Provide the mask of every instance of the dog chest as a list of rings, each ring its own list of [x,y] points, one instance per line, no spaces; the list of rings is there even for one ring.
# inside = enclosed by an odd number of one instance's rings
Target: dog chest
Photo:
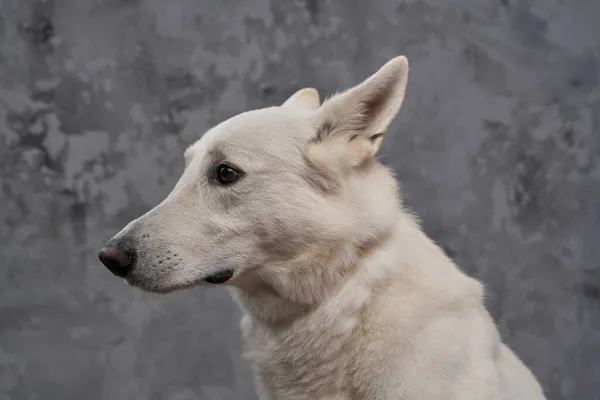
[[[327,321],[308,318],[296,322],[285,329],[275,330],[253,321],[247,315],[242,322],[242,329],[246,340],[247,348],[246,356],[251,362],[256,373],[274,394],[287,399],[322,398],[343,392],[347,386],[347,368],[352,355],[352,343],[357,324],[356,318],[348,316],[342,319],[338,318]]]

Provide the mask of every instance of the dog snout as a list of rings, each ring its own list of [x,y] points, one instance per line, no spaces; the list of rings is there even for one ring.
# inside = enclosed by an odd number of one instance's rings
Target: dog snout
[[[115,275],[121,277],[126,277],[131,272],[134,267],[137,257],[135,249],[130,245],[124,242],[109,242],[99,253],[99,260]]]

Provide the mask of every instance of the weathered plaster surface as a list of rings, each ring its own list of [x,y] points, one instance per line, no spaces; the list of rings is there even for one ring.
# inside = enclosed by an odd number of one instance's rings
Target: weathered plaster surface
[[[103,242],[128,221],[156,204],[171,188],[183,167],[181,151],[213,124],[246,109],[279,103],[296,88],[315,85],[324,94],[355,84],[394,55],[406,54],[412,62],[407,101],[384,143],[383,160],[397,169],[409,205],[423,217],[425,229],[468,271],[487,284],[489,305],[507,341],[535,371],[552,399],[600,399],[600,153],[600,2],[596,0],[430,0],[328,1],[225,0],[217,2],[190,0],[0,0],[0,399],[172,399],[251,399],[253,387],[247,364],[242,360],[237,310],[223,289],[194,290],[165,296],[143,294],[124,285],[101,266],[95,255]]]

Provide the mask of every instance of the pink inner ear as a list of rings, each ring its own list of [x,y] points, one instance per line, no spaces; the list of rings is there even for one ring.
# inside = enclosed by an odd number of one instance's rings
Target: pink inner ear
[[[377,147],[388,125],[395,116],[403,101],[408,71],[408,66],[404,57],[398,57],[387,64],[376,73],[362,83],[325,101],[319,110],[322,122],[316,133],[315,142],[323,141],[334,137],[343,136],[346,143],[354,142],[358,134],[365,139],[369,139],[370,143]]]
[[[395,87],[397,83],[397,78],[392,77],[389,82],[385,82],[385,84],[378,85],[374,88],[368,88],[372,92],[367,94],[366,99],[362,100],[364,117],[367,123],[373,122],[385,109],[388,104],[388,101],[392,98]]]

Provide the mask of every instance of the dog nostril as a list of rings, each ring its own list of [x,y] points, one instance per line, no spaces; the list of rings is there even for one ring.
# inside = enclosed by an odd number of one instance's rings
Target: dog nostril
[[[121,277],[125,277],[134,267],[136,256],[135,250],[125,248],[118,246],[106,246],[99,252],[99,259],[114,275]]]

